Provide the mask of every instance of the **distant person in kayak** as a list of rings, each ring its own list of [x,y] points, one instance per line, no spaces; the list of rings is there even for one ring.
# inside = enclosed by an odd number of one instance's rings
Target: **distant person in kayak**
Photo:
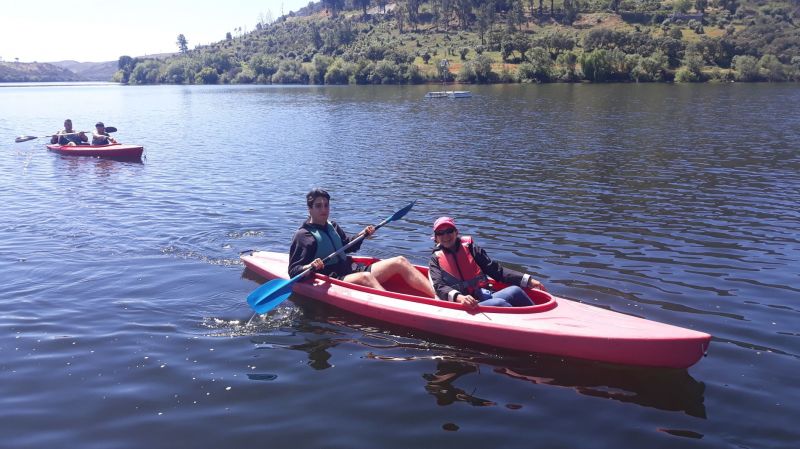
[[[337,223],[329,220],[330,206],[330,195],[323,189],[313,189],[306,196],[309,217],[294,234],[290,248],[288,276],[293,277],[310,268],[317,272],[349,282],[374,288],[380,290],[386,290],[381,283],[398,274],[408,285],[433,298],[434,293],[428,280],[407,261],[404,257],[400,256],[376,262],[368,267],[354,266],[352,259],[344,255],[339,255],[324,264],[323,259],[362,234],[370,236],[376,231],[373,225],[368,226],[359,234],[352,238],[347,236]],[[360,247],[363,240],[348,249],[346,252],[356,252]]]
[[[88,138],[83,131],[79,132],[74,131],[71,119],[66,119],[64,122],[64,129],[58,132],[51,137],[51,144],[68,145],[70,146],[81,145],[88,141]]]
[[[439,217],[433,225],[435,245],[429,264],[429,273],[430,281],[439,299],[463,304],[469,307],[480,305],[505,307],[534,305],[521,287],[543,289],[542,284],[530,276],[501,266],[498,262],[494,261],[469,236],[460,236],[453,217]],[[487,276],[511,285],[505,289],[495,292],[489,289]]]
[[[116,144],[117,142],[115,139],[111,138],[106,130],[103,122],[97,122],[95,126],[96,126],[96,130],[93,134],[91,145],[101,145]]]

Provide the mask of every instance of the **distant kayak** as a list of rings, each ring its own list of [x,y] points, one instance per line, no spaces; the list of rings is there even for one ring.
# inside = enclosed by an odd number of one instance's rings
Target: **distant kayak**
[[[62,155],[81,156],[89,156],[114,159],[123,160],[140,160],[143,152],[143,146],[125,144],[93,145],[83,145],[71,146],[65,145],[51,144],[46,146],[48,150]]]
[[[293,287],[294,293],[321,301],[362,316],[432,333],[505,349],[558,355],[619,364],[675,368],[687,368],[696,363],[706,352],[712,336],[705,333],[647,320],[557,297],[543,291],[528,289],[527,293],[534,302],[534,306],[509,308],[481,306],[475,311],[470,311],[460,304],[424,297],[395,278],[386,283],[387,292],[353,284],[317,274],[312,281],[296,282]],[[245,254],[241,257],[247,268],[268,279],[287,279],[288,253],[260,252]],[[368,265],[379,260],[366,257],[354,257],[354,261]],[[493,281],[496,289],[506,287],[501,282]],[[418,270],[427,276],[427,268],[416,266]]]

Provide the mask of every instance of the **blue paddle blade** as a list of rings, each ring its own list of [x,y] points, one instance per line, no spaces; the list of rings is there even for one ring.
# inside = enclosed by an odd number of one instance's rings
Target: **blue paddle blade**
[[[390,221],[395,221],[400,219],[404,217],[412,208],[415,205],[416,201],[413,201],[400,210],[396,212],[388,219],[387,218],[387,223]]]
[[[247,298],[247,302],[254,311],[259,314],[267,313],[276,307],[290,296],[292,291],[293,280],[275,279],[262,285],[251,293]]]

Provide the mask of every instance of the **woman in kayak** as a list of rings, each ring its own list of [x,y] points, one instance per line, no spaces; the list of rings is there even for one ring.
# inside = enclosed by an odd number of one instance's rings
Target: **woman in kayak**
[[[433,225],[435,245],[429,264],[429,272],[430,280],[439,299],[461,303],[469,307],[480,305],[507,307],[533,305],[533,303],[521,287],[543,289],[542,284],[530,276],[501,266],[498,262],[492,260],[483,249],[473,242],[471,237],[460,236],[454,220],[449,217],[440,217]],[[489,288],[487,276],[511,285],[497,292],[492,292]]]
[[[429,297],[433,297],[434,293],[428,280],[403,257],[399,256],[379,261],[367,267],[354,266],[351,259],[344,255],[338,255],[324,264],[323,259],[362,234],[373,235],[375,231],[374,226],[368,226],[354,238],[349,238],[336,222],[329,221],[330,205],[330,195],[323,189],[313,189],[306,196],[309,217],[294,234],[290,249],[289,276],[293,277],[310,268],[320,273],[352,283],[371,287],[380,290],[386,290],[381,283],[396,275],[400,276],[408,285]],[[361,247],[362,240],[344,252],[355,252]]]

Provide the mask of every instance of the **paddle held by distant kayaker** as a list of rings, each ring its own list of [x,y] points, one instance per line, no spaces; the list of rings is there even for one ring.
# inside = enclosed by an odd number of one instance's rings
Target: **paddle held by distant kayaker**
[[[294,234],[290,249],[288,275],[293,277],[311,268],[320,273],[349,282],[374,288],[380,290],[386,290],[381,284],[397,274],[411,287],[431,298],[434,294],[429,282],[408,260],[401,256],[379,261],[367,267],[354,265],[351,258],[341,254],[329,260],[327,264],[323,263],[323,259],[362,235],[371,236],[375,231],[375,226],[367,226],[360,234],[350,238],[335,221],[329,221],[330,207],[330,195],[323,189],[313,189],[306,196],[306,200],[309,217]],[[363,240],[346,249],[346,253],[358,251]]]
[[[118,142],[112,138],[106,130],[103,122],[97,122],[95,126],[96,130],[93,134],[92,145],[104,145],[115,144]]]
[[[64,122],[64,129],[58,132],[51,137],[51,144],[55,144],[73,146],[82,144],[89,141],[84,132],[77,132],[73,130],[73,125],[71,119],[66,119]]]
[[[484,250],[474,243],[471,237],[459,235],[454,219],[449,217],[439,217],[433,226],[435,244],[429,264],[429,277],[438,298],[443,300],[457,302],[470,307],[481,305],[506,307],[515,306],[517,307],[534,305],[531,300],[522,288],[543,288],[541,283],[530,276],[504,267],[489,257]],[[510,286],[494,293],[489,287],[488,277],[510,284]]]

